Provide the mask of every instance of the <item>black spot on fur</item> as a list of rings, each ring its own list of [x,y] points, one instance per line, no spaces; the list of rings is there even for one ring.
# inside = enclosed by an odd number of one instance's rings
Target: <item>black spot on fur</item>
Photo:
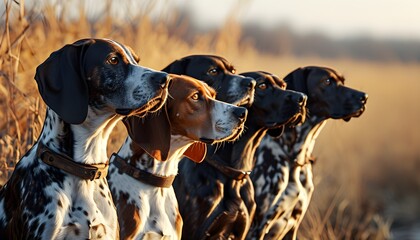
[[[44,232],[45,224],[46,223],[43,223],[39,225],[38,229],[38,233],[40,234]]]
[[[38,227],[39,221],[40,220],[36,219],[31,223],[29,230],[31,231],[29,232],[35,233],[35,232]]]
[[[292,213],[292,217],[296,219],[302,214],[302,209],[297,209],[295,208]]]

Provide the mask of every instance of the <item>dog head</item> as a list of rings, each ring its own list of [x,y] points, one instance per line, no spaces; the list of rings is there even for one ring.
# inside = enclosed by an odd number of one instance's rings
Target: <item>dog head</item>
[[[296,91],[285,90],[286,86],[286,83],[273,74],[261,71],[252,72],[242,73],[242,75],[254,78],[256,81],[256,85],[255,98],[254,102],[250,108],[249,121],[259,127],[264,127],[269,129],[268,134],[274,137],[278,137],[283,131],[285,124],[291,123],[296,124],[304,120],[305,113],[306,95]]]
[[[89,112],[96,114],[106,113],[126,115],[134,113],[138,114],[156,110],[163,105],[166,98],[169,79],[167,74],[142,67],[137,64],[138,58],[130,48],[111,40],[103,39],[83,39],[71,44],[67,45],[53,53],[42,64],[37,67],[35,78],[38,84],[39,91],[46,104],[66,122],[72,124],[79,124],[85,121]]]
[[[254,95],[255,81],[251,78],[235,74],[236,70],[225,58],[213,55],[192,55],[180,59],[173,62],[163,69],[164,72],[186,75],[190,76],[203,81],[216,90],[217,94],[216,99],[239,106],[245,106],[252,104]]]
[[[204,82],[185,76],[180,76],[172,75],[172,81],[169,88],[169,97],[163,109],[158,113],[149,115],[143,118],[134,117],[128,117],[123,120],[133,141],[141,147],[153,157],[159,160],[166,160],[168,156],[171,141],[171,135],[179,135],[195,142],[184,154],[191,159],[197,162],[201,162],[205,155],[205,151],[206,147],[203,143],[209,143],[233,140],[242,132],[247,114],[247,110],[242,107],[238,107],[230,104],[215,100],[215,91]]]
[[[308,102],[307,106],[309,116],[316,116],[322,119],[326,119],[330,118],[337,119],[343,119],[348,121],[353,117],[359,117],[364,111],[368,96],[366,93],[344,86],[345,79],[334,70],[330,68],[324,67],[311,66],[309,67],[299,68],[288,74],[285,78],[289,89],[305,93],[308,97]]]

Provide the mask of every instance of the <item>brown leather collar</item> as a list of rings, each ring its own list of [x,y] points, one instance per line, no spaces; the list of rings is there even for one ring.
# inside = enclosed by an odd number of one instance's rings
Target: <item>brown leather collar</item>
[[[104,178],[107,176],[109,164],[108,162],[103,164],[84,164],[75,162],[74,160],[67,156],[54,152],[42,143],[42,142],[38,142],[37,152],[36,155],[45,163],[49,165],[62,170],[68,173],[87,180],[92,180]]]
[[[233,168],[226,165],[226,164],[219,161],[215,159],[211,159],[206,157],[205,160],[208,163],[212,166],[214,167],[221,172],[226,176],[229,178],[237,180],[242,180],[247,176],[251,174],[251,171],[245,171]]]
[[[160,187],[167,188],[171,187],[176,175],[166,176],[159,176],[148,172],[137,168],[127,163],[126,160],[121,157],[118,154],[114,153],[111,155],[114,156],[114,160],[112,162],[119,170],[135,179],[139,181],[156,187]]]

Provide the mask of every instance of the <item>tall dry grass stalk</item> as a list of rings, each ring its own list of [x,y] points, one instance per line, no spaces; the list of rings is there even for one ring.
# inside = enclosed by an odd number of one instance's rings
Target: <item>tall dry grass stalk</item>
[[[292,56],[275,56],[261,55],[247,42],[241,42],[241,27],[233,21],[229,21],[218,31],[193,36],[193,41],[186,41],[183,37],[186,33],[188,23],[174,13],[153,20],[146,14],[156,6],[150,1],[131,1],[140,7],[136,15],[131,9],[125,18],[115,18],[112,5],[120,1],[107,1],[102,14],[92,17],[82,1],[71,1],[72,5],[65,1],[58,1],[59,6],[48,5],[25,7],[25,1],[3,0],[5,6],[1,21],[0,58],[0,184],[7,180],[18,160],[34,142],[41,130],[46,106],[40,98],[33,78],[36,66],[46,59],[50,53],[81,38],[94,37],[111,38],[131,46],[141,57],[141,65],[160,70],[173,60],[189,54],[210,53],[222,55],[235,64],[239,72],[264,70],[283,76],[297,67],[307,65],[327,65],[345,73],[349,85],[369,93],[368,109],[362,117],[347,124],[335,121],[329,122],[319,138],[315,152],[319,159],[314,169],[316,177],[316,189],[312,203],[299,233],[301,239],[388,239],[391,235],[390,230],[391,224],[401,222],[398,218],[414,213],[419,217],[420,211],[412,199],[419,199],[418,189],[420,182],[416,170],[420,164],[420,154],[417,148],[420,140],[417,120],[420,116],[420,109],[411,106],[420,101],[416,88],[420,90],[420,83],[411,76],[420,76],[420,69],[417,65],[387,64],[311,58],[296,58]],[[115,152],[125,137],[123,126],[119,124],[110,139],[109,150]],[[401,206],[398,202],[403,202],[408,207]],[[77,18],[66,18],[75,14]],[[394,124],[403,120],[405,124]],[[397,176],[404,176],[399,181]],[[398,159],[404,160],[395,164]]]

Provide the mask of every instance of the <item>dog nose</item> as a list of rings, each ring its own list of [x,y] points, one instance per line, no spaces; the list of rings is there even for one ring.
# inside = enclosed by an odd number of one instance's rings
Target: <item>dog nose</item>
[[[366,93],[362,93],[360,97],[360,101],[363,103],[366,103],[368,98],[368,94]]]
[[[300,96],[298,98],[298,102],[300,106],[302,106],[306,105],[307,97],[305,94],[301,93],[300,92]]]
[[[153,74],[151,78],[152,80],[158,82],[159,86],[163,89],[164,89],[169,86],[169,84],[172,78],[166,73],[162,72],[157,72]]]
[[[306,105],[307,97],[305,94],[298,92],[287,90],[291,92],[290,93],[287,97],[289,101],[290,100],[299,104],[299,106],[303,106]]]
[[[243,107],[235,107],[234,111],[233,109],[233,113],[239,120],[243,120],[242,121],[246,119],[247,115],[247,109]]]
[[[256,84],[256,81],[252,78],[247,77],[245,78],[244,79],[243,83],[249,90],[250,88],[250,90],[255,88]]]

